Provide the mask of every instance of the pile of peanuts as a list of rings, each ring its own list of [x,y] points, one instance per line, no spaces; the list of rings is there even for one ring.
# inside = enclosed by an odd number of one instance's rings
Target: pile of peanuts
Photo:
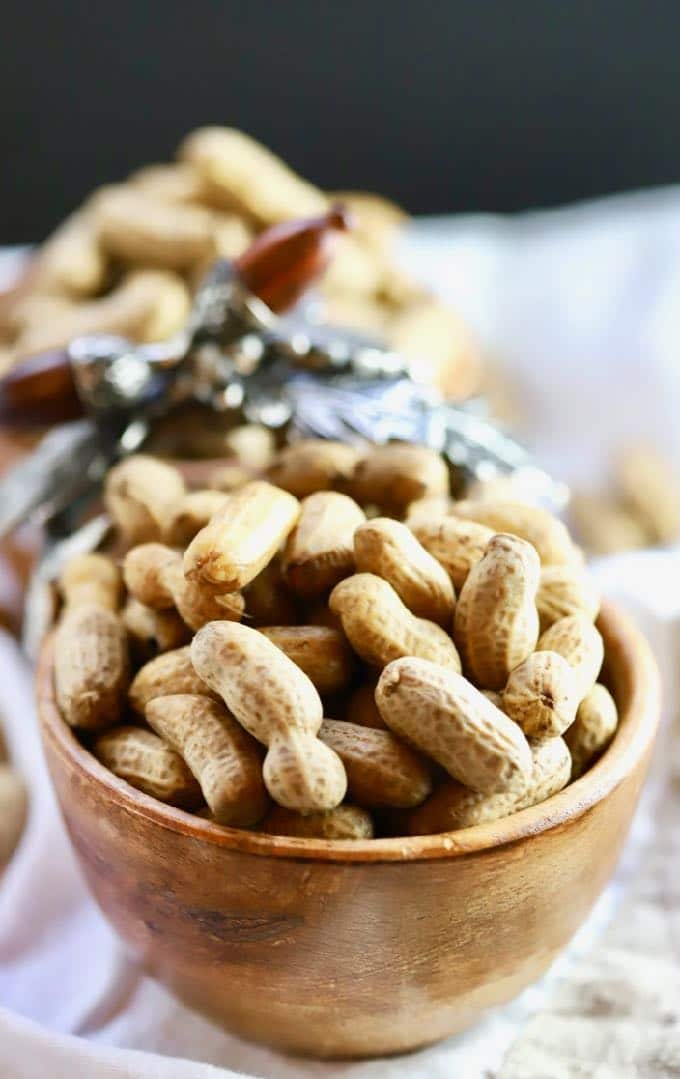
[[[626,447],[612,462],[607,489],[598,492],[577,490],[573,493],[570,510],[572,527],[585,548],[594,554],[607,554],[625,550],[677,544],[680,540],[680,476],[677,468],[669,458],[650,445],[634,444]]]
[[[243,459],[262,434],[244,427],[232,432],[243,458],[214,471],[203,488],[189,491],[178,467],[152,456],[132,456],[109,471],[104,498],[117,532],[112,552],[78,556],[66,566],[59,582],[63,604],[54,644],[56,698],[62,714],[104,766],[146,794],[224,825],[283,835],[344,839],[445,832],[496,819],[543,801],[580,776],[607,746],[617,727],[616,703],[598,680],[605,650],[595,623],[600,598],[564,525],[543,509],[497,499],[452,501],[446,462],[429,448],[402,443],[360,448],[328,441],[304,440],[275,451],[257,469]]]
[[[27,792],[21,776],[11,762],[2,727],[0,724],[0,873],[13,854],[24,828],[27,810]]]
[[[179,145],[176,162],[147,166],[124,181],[95,191],[41,247],[26,290],[22,288],[0,316],[0,372],[21,358],[64,345],[75,336],[100,332],[121,334],[146,343],[170,336],[186,321],[192,292],[208,266],[218,257],[237,258],[260,232],[273,224],[323,213],[339,199],[352,211],[357,227],[341,239],[339,249],[321,285],[325,319],[383,336],[390,345],[420,364],[419,376],[438,385],[449,396],[466,397],[478,387],[479,355],[460,319],[397,267],[391,250],[394,236],[407,215],[387,199],[363,192],[325,192],[297,176],[287,165],[254,139],[234,129],[213,127],[195,130]]]

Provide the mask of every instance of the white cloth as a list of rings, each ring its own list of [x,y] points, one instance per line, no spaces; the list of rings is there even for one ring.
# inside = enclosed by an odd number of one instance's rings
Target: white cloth
[[[649,785],[620,869],[571,947],[543,981],[463,1036],[408,1057],[355,1064],[324,1064],[287,1058],[229,1036],[178,1003],[130,962],[85,890],[66,839],[42,761],[33,710],[29,674],[10,639],[0,635],[1,708],[16,761],[30,784],[32,803],[28,825],[18,851],[0,883],[0,1075],[9,1079],[133,1079],[193,1079],[240,1074],[277,1078],[347,1075],[355,1079],[492,1076],[526,1020],[545,1003],[610,920],[650,827],[659,778]],[[680,272],[680,191],[672,189],[512,220],[481,218],[424,222],[414,227],[406,245],[412,267],[455,303],[481,335],[490,351],[508,365],[523,385],[525,431],[547,465],[569,482],[602,474],[609,450],[633,435],[643,435],[680,454],[680,434],[672,418],[680,393],[680,371],[674,361],[680,316],[672,299]],[[677,623],[680,597],[667,587],[680,568],[678,552],[642,552],[603,561],[597,570],[608,591],[636,613],[653,640],[668,687],[676,688]]]

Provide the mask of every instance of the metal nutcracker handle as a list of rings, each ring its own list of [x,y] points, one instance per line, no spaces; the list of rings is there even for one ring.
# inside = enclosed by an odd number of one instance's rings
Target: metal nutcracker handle
[[[210,338],[223,344],[225,335],[232,339],[249,329],[262,333],[275,322],[275,315],[294,305],[326,268],[333,254],[338,236],[349,228],[350,220],[343,208],[337,205],[319,217],[277,225],[263,232],[233,264],[222,259],[215,263],[198,290],[186,328],[172,340],[159,345],[141,346],[111,335],[82,338],[66,347],[21,360],[0,381],[0,425],[18,427],[49,425],[77,418],[87,411],[129,406],[138,394],[142,405],[147,397],[161,392],[163,382],[158,373],[168,373],[182,362],[193,345]]]

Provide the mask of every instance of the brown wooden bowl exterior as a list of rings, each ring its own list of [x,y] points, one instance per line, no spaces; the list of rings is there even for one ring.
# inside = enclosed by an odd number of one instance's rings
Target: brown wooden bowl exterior
[[[91,892],[129,949],[180,998],[240,1036],[304,1054],[328,1057],[370,1056],[410,1050],[460,1031],[480,1018],[485,1009],[508,1001],[543,973],[579,927],[614,869],[646,772],[659,714],[658,674],[646,642],[622,614],[607,605],[600,619],[608,656],[607,678],[619,704],[621,723],[613,745],[589,773],[548,802],[498,822],[443,835],[369,841],[334,842],[270,836],[224,828],[151,800],[111,774],[80,744],[58,714],[53,694],[52,647],[46,643],[38,673],[38,698],[46,755],[64,818]]]

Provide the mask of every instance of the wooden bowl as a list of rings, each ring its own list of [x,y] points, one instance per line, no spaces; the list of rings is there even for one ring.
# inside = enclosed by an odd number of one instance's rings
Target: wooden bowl
[[[456,1033],[476,1022],[487,1008],[506,1002],[543,974],[585,918],[614,869],[636,805],[649,760],[659,714],[658,675],[647,645],[628,619],[607,605],[599,621],[608,654],[606,677],[620,708],[620,727],[610,749],[586,775],[547,802],[500,821],[442,835],[365,841],[326,841],[271,836],[225,828],[154,801],[110,774],[77,740],[58,714],[53,692],[51,643],[45,645],[38,672],[38,701],[47,759],[65,821],[92,894],[131,952],[178,997],[238,1035],[287,1050],[321,1057],[358,1057],[407,1051]]]

